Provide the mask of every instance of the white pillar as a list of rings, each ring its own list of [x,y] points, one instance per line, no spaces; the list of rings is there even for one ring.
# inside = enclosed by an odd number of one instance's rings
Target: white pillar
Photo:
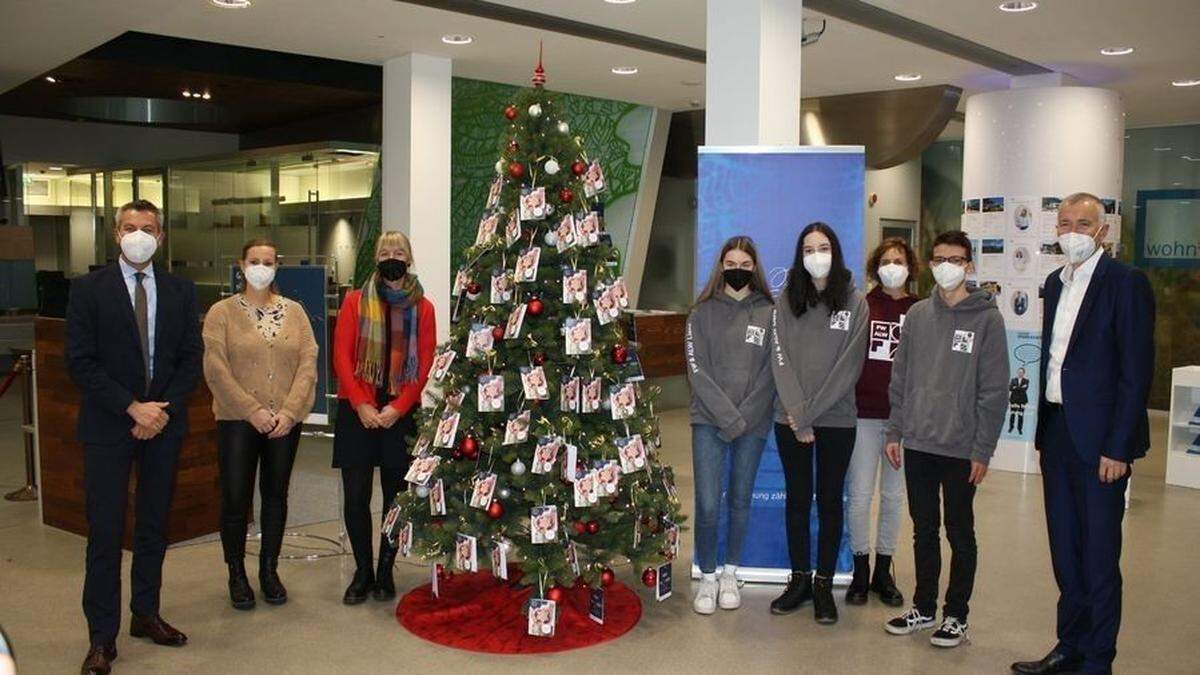
[[[707,0],[705,145],[799,145],[802,15],[802,0]]]
[[[1075,192],[1086,191],[1105,199],[1119,199],[1122,193],[1124,118],[1121,100],[1117,92],[1099,88],[1043,85],[1054,83],[1052,78],[1039,79],[1014,78],[1012,89],[974,95],[967,100],[965,116],[963,198],[1005,197],[1008,202],[1014,197],[1063,197]],[[1038,461],[1032,443],[1002,438],[991,464],[994,468],[1030,473],[1038,472]],[[1039,252],[1034,254],[1024,278],[1017,278],[1005,261],[1004,271],[995,275],[1002,286],[1001,303],[1008,301],[1004,286],[1021,285],[1029,288],[1032,309],[1041,307],[1035,291],[1048,272]],[[1005,253],[1026,240],[1035,248],[1055,238],[1051,227],[1034,220],[1034,234],[1021,233],[1008,226],[1007,212],[1003,231],[993,230],[989,235],[1006,239]],[[1025,417],[1026,430],[1036,423],[1037,392],[1031,385]],[[1021,342],[1034,342],[1031,338],[1040,335],[1041,320],[1026,328]],[[1011,353],[1016,331],[1021,330],[1007,312]],[[1028,355],[1016,355],[1019,362]],[[1032,362],[1026,371],[1038,366]]]
[[[385,61],[383,72],[382,177],[382,230],[403,230],[412,240],[415,261],[414,270],[419,276],[427,297],[435,304],[439,341],[447,340],[449,333],[450,286],[451,96],[451,61],[445,58],[411,53]]]

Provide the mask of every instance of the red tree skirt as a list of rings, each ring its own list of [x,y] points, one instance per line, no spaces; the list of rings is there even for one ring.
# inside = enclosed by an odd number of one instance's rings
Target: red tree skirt
[[[460,573],[439,583],[441,598],[433,598],[431,584],[419,586],[403,596],[397,606],[396,615],[401,625],[414,634],[430,642],[470,651],[505,654],[558,652],[590,646],[617,638],[632,629],[641,618],[641,603],[636,593],[618,581],[606,589],[606,613],[604,625],[597,624],[588,617],[589,589],[580,587],[569,590],[566,599],[558,607],[558,618],[554,637],[548,638],[527,635],[527,620],[521,609],[534,589],[496,579],[489,571],[471,574]],[[516,578],[521,574],[514,568],[509,575]]]

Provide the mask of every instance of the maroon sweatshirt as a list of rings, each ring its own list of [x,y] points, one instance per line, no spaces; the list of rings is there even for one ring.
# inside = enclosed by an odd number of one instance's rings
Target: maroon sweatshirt
[[[887,295],[880,286],[876,286],[866,296],[869,309],[868,344],[865,362],[856,386],[857,417],[864,419],[887,419],[890,414],[888,387],[890,382],[893,358],[900,341],[900,333],[905,313],[920,299],[912,294],[898,300]]]

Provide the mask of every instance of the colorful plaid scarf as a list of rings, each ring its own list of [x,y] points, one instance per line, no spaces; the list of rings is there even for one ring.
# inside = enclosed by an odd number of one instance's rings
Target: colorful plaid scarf
[[[388,355],[388,373],[387,392],[393,396],[398,395],[402,384],[417,381],[418,359],[417,343],[418,327],[417,311],[424,291],[415,275],[406,275],[399,289],[388,288],[378,279],[376,272],[364,284],[359,307],[360,312],[358,341],[356,347],[356,377],[379,388],[384,386],[384,349],[390,342],[385,334],[387,323],[384,312],[390,312],[391,325],[390,348]]]

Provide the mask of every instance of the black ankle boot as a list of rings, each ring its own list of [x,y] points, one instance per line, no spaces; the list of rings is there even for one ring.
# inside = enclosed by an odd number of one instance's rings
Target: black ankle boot
[[[876,554],[875,567],[870,587],[871,591],[877,593],[881,601],[886,604],[894,607],[903,605],[904,600],[903,595],[896,586],[891,570],[893,564],[891,555]]]
[[[847,589],[845,598],[848,605],[862,605],[867,602],[870,585],[870,554],[855,554],[853,558],[854,562],[854,571],[852,581]]]
[[[288,598],[286,589],[277,574],[278,557],[261,557],[260,562],[259,573],[260,589],[266,603],[274,605],[286,604]]]
[[[793,571],[784,592],[770,604],[770,610],[772,614],[790,614],[798,609],[813,597],[811,572],[797,572]]]
[[[254,608],[256,603],[254,593],[248,581],[243,562],[239,561],[228,564],[229,576],[228,587],[232,606],[239,610],[248,610]]]
[[[822,624],[835,624],[838,620],[838,611],[832,593],[832,577],[815,576],[812,583],[812,595],[815,621]]]
[[[393,576],[393,566],[397,553],[397,549],[388,543],[385,538],[381,538],[378,563],[375,575],[375,587],[373,591],[373,597],[379,601],[386,601],[395,598],[396,593]]]
[[[372,570],[368,566],[367,568],[359,567],[356,571],[351,583],[347,588],[344,594],[343,603],[347,605],[355,605],[360,604],[366,600],[373,590],[375,581]]]

